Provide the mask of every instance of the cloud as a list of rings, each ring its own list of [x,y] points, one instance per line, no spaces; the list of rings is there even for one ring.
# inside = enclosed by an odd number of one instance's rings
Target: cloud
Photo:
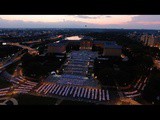
[[[77,15],[74,17],[85,19],[96,19],[100,17],[98,16],[93,16],[89,15],[91,16],[85,15]]]
[[[132,21],[130,22],[159,22],[160,20],[160,15],[138,15],[140,16],[136,16],[132,17]]]
[[[123,27],[126,28],[142,29],[160,29],[160,15],[139,15],[137,16],[133,16],[131,20],[132,21],[129,21],[123,24]]]
[[[74,21],[66,20],[59,22],[33,22],[29,21],[15,20],[10,20],[0,19],[0,28],[84,28],[86,24],[89,27],[98,27],[98,25],[96,24],[89,23],[78,21]]]
[[[75,15],[76,18],[89,19],[98,19],[103,17],[107,18],[111,18],[111,16],[105,15],[93,15],[95,16],[91,15]]]
[[[104,24],[102,25],[90,23],[79,21],[70,20],[66,20],[58,22],[33,22],[29,21],[15,20],[6,20],[2,18],[0,18],[0,28],[86,28],[86,24],[87,26],[87,28],[118,28],[135,29],[160,29],[160,14],[159,16],[155,16],[149,15],[151,16],[141,15],[143,16],[138,16],[132,17],[132,20],[121,24]],[[100,15],[102,16],[87,16],[90,17],[106,17],[108,16],[104,16]]]
[[[111,16],[104,16],[107,18],[111,18]]]
[[[127,23],[129,24],[133,24],[146,25],[150,26],[151,25],[159,25],[160,23],[160,15],[138,15],[140,16],[136,16],[132,17],[132,20]]]

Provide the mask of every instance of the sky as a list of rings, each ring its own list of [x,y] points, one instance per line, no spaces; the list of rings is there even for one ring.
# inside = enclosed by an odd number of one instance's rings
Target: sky
[[[160,29],[160,15],[0,15],[0,28],[115,28],[134,29]]]

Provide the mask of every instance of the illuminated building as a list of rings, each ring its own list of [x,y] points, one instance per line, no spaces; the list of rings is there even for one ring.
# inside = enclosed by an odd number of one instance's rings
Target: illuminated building
[[[92,38],[87,36],[88,37],[83,37],[83,38],[80,43],[80,49],[83,50],[92,50],[93,43],[93,39]]]
[[[72,51],[72,48],[76,48],[75,47],[80,49],[81,50],[92,50],[93,45],[94,46],[99,47],[101,48],[103,53],[101,54],[104,56],[121,56],[122,48],[121,46],[117,45],[115,41],[95,41],[90,37],[86,36],[88,37],[83,37],[82,39],[74,40],[64,40],[50,44],[48,46],[48,51],[49,55],[51,53],[66,53],[66,48],[68,48],[69,47]]]
[[[148,35],[147,33],[146,35],[142,35],[140,40],[142,41],[144,45],[152,47],[160,47],[160,36]]]
[[[148,41],[147,45],[153,47],[155,43],[155,37],[152,35],[151,35],[148,37]]]

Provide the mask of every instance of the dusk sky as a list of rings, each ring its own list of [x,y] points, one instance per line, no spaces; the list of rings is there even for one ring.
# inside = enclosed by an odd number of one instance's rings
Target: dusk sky
[[[160,29],[160,15],[0,15],[0,28],[117,28],[136,29]]]

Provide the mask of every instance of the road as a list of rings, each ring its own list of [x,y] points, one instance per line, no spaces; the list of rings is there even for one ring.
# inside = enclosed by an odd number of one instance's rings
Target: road
[[[5,70],[5,68],[14,63],[18,61],[22,58],[25,53],[21,54],[19,56],[15,57],[14,57],[1,66],[0,65],[0,70],[1,72]]]
[[[6,45],[16,46],[20,47],[24,49],[27,49],[30,54],[34,54],[38,55],[39,53],[39,51],[30,47],[23,45],[22,45],[18,43],[6,43]]]
[[[147,75],[141,75],[137,81],[133,84],[132,84],[130,88],[124,90],[124,93],[125,97],[130,98],[136,99],[138,97],[140,99],[141,99],[142,104],[149,104],[141,97],[143,90],[144,92],[144,89],[146,86],[148,82],[150,76],[150,72],[152,69],[150,68],[149,67],[147,71],[149,72],[149,74]]]
[[[55,104],[56,105],[62,104],[60,103],[64,100],[62,99],[58,99]]]
[[[16,68],[13,74],[14,77],[23,76],[22,67],[20,67],[20,62],[16,67]]]
[[[120,99],[123,98],[124,98],[123,92],[121,90],[119,84],[117,84],[117,83],[114,79],[115,84],[117,88]]]

